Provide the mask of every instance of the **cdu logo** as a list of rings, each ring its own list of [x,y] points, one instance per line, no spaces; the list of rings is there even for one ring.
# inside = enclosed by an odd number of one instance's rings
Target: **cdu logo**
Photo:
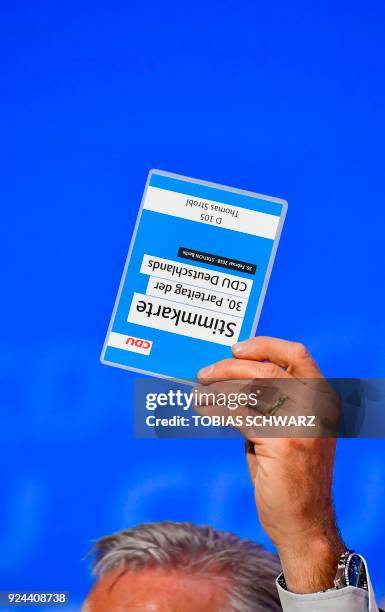
[[[108,342],[108,346],[111,347],[129,351],[139,353],[146,356],[150,355],[151,350],[153,342],[149,340],[132,336],[128,336],[124,334],[116,332],[111,331],[109,335]]]
[[[149,356],[152,346],[152,341],[144,339],[128,336],[125,342],[127,350],[130,350],[129,345],[133,351],[141,353]]]

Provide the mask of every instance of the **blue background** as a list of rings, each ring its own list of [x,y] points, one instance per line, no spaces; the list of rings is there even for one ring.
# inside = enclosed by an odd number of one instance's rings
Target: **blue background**
[[[239,440],[133,440],[132,374],[100,365],[99,356],[148,170],[153,167],[287,198],[290,208],[259,327],[262,333],[306,342],[327,375],[384,376],[384,354],[384,105],[384,2],[308,1],[163,3],[149,2],[14,2],[1,5],[2,148],[0,169],[2,190],[1,259],[3,263],[0,442],[1,446],[0,563],[1,589],[66,589],[79,602],[90,584],[87,561],[81,560],[93,538],[144,520],[183,519],[209,523],[267,543],[257,521]],[[341,528],[347,542],[367,556],[379,596],[384,595],[383,552],[385,525],[383,520],[385,449],[383,440],[341,442],[336,464],[336,502]]]

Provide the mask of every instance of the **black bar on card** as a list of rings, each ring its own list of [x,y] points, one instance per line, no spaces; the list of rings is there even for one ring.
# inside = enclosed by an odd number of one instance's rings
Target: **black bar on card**
[[[229,269],[236,271],[253,275],[256,273],[257,265],[234,259],[207,253],[184,247],[179,247],[178,252],[178,257],[190,260],[199,261],[203,263]]]

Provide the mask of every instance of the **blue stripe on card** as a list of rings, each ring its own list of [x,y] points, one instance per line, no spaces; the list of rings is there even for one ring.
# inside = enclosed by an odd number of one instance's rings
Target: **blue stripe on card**
[[[263,199],[263,197],[249,195],[238,193],[215,187],[213,187],[154,173],[151,177],[149,185],[155,187],[163,189],[186,194],[194,197],[217,201],[223,203],[250,209],[261,212],[277,216],[281,215],[283,207],[279,202],[275,202]]]

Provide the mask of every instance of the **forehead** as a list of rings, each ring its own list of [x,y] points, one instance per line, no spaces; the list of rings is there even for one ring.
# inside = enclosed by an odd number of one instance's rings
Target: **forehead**
[[[177,571],[143,570],[135,572],[121,570],[110,572],[102,577],[96,584],[89,595],[83,608],[83,612],[123,612],[128,611],[139,612],[223,612],[226,608],[227,597],[225,591],[228,582],[222,578],[209,578],[197,575],[188,575]]]

